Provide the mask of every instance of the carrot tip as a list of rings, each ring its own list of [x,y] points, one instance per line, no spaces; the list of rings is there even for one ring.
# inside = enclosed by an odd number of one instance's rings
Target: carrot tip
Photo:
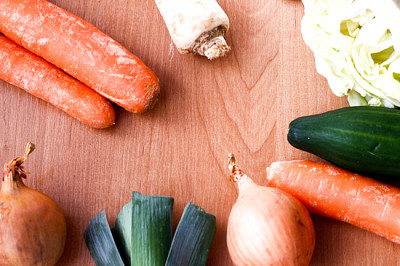
[[[148,108],[146,109],[150,110],[153,109],[156,104],[159,100],[160,96],[160,93],[158,93],[152,100],[150,103]]]

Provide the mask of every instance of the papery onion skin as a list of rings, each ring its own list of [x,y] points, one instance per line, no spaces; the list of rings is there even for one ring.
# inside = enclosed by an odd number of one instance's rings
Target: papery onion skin
[[[25,187],[18,193],[10,195],[0,196],[1,213],[0,222],[0,263],[2,266],[5,261],[7,265],[54,265],[58,260],[63,252],[65,242],[66,230],[66,224],[64,216],[56,203],[45,195],[37,191]]]
[[[20,167],[14,173],[10,172],[6,174],[1,188],[0,197],[0,265],[54,265],[58,261],[62,254],[64,249],[66,238],[66,222],[64,214],[55,201],[39,191],[26,187],[22,181],[23,171],[20,165],[11,167]],[[7,169],[6,165],[5,174]]]
[[[228,222],[227,235],[227,242],[229,253],[235,265],[304,265],[309,265],[315,246],[315,230],[310,216],[307,210],[301,202],[291,195],[275,188],[259,186],[244,174],[237,182],[239,189],[239,196],[231,211]]]

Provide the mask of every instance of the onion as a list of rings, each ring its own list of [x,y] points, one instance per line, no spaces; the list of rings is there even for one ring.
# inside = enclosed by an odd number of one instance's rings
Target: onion
[[[54,265],[62,255],[64,248],[66,237],[66,221],[63,212],[52,199],[40,192],[27,187],[23,183],[22,178],[26,178],[22,164],[35,147],[33,143],[28,143],[24,157],[14,158],[11,162],[4,166],[4,172],[3,181],[0,193],[0,265]]]
[[[228,222],[227,235],[227,244],[230,255],[233,261],[237,265],[308,265],[311,259],[315,245],[315,233],[313,223],[307,210],[301,202],[291,195],[278,189],[267,187],[257,185],[235,165],[235,157],[230,153],[229,166],[232,173],[230,180],[237,184],[239,194],[238,198],[231,211]]]

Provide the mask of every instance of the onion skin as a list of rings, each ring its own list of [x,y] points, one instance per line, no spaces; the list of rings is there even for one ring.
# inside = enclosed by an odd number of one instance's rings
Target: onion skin
[[[0,265],[54,265],[58,261],[62,254],[64,249],[66,238],[66,221],[63,212],[53,200],[44,194],[40,192],[27,187],[22,181],[23,171],[20,165],[15,165],[11,167],[20,167],[14,171],[14,175],[11,170],[5,175],[0,194]],[[6,164],[5,173],[6,173],[7,166]]]
[[[315,230],[310,216],[307,210],[303,204],[293,196],[278,189],[260,186],[254,183],[250,178],[243,174],[240,170],[236,169],[236,173],[233,173],[233,180],[238,184],[239,196],[231,211],[228,222],[227,235],[227,242],[229,253],[235,265],[309,265],[315,246]]]

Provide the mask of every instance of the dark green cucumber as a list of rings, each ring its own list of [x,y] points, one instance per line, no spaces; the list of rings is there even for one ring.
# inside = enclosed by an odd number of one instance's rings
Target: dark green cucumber
[[[365,175],[385,179],[391,179],[400,177],[400,110],[382,107],[360,106],[358,107],[348,107],[316,115],[301,117],[294,120],[290,123],[287,137],[290,144],[298,149],[312,153],[342,168]]]

